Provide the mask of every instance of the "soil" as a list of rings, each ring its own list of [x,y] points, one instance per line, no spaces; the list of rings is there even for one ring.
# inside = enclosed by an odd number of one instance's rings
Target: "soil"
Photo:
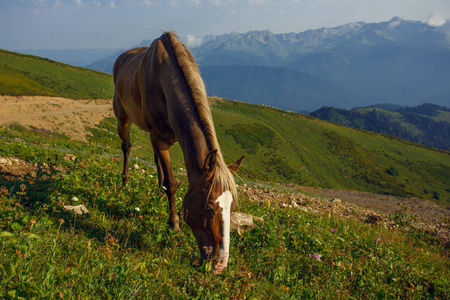
[[[425,230],[439,237],[446,243],[450,243],[450,206],[441,206],[425,199],[413,199],[362,192],[289,185],[275,188],[265,185],[261,187],[242,185],[239,188],[241,195],[255,201],[277,206],[281,208],[292,207],[305,210],[319,214],[329,214],[334,217],[343,218],[352,218],[371,223],[381,222],[394,227],[393,216],[397,216],[397,221],[400,219],[411,223],[413,228]],[[25,96],[20,97],[6,96],[0,96],[0,125],[15,123],[28,127],[41,128],[67,135],[75,139],[85,141],[89,133],[85,130],[85,126],[94,126],[106,117],[113,116],[111,100],[78,100],[50,97],[37,96],[33,97]],[[17,158],[7,157],[0,157],[0,176],[12,180],[25,174],[35,172],[38,166]]]
[[[75,100],[56,97],[40,96],[21,96],[17,97],[13,96],[0,95],[0,126],[15,123],[27,127],[38,129],[44,129],[69,136],[76,140],[87,141],[86,137],[90,134],[85,128],[87,125],[92,127],[98,124],[106,117],[113,116],[112,104],[112,100],[105,99],[87,100]]]

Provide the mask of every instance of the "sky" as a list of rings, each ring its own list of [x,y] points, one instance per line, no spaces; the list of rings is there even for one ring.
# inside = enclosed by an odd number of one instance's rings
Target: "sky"
[[[440,25],[450,20],[450,0],[0,0],[0,48],[12,51],[28,49],[56,49],[129,48],[140,43],[144,40],[158,38],[164,31],[173,30],[190,46],[194,46],[202,36],[210,34],[215,35],[234,32],[242,33],[252,30],[269,30],[274,33],[301,32],[311,29],[336,26],[359,21],[371,23],[388,21],[396,16],[406,20],[422,21],[434,26]]]

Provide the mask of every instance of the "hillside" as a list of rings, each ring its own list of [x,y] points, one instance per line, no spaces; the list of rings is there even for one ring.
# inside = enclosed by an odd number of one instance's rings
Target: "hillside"
[[[366,108],[361,108],[349,110],[339,109],[331,107],[324,107],[310,114],[312,116],[327,121],[347,126],[390,135],[409,141],[442,149],[450,150],[450,111],[448,108],[430,104],[424,104],[416,107],[407,107],[388,105],[378,105]]]
[[[450,193],[448,183],[450,171],[450,153],[421,146],[386,136],[339,126],[306,116],[261,106],[213,98],[212,103],[213,114],[221,145],[228,161],[232,161],[244,154],[248,155],[241,173],[246,179],[282,182],[292,182],[296,184],[332,188],[363,191],[429,199],[444,204],[450,204]],[[84,72],[99,79],[91,80],[91,84],[95,84],[95,89],[108,90],[112,85],[110,76],[105,74],[67,66],[34,57],[9,54],[6,57],[15,57],[17,66],[11,64],[10,69],[16,69],[29,63],[27,79],[34,85],[44,85],[49,80],[55,83],[53,90],[62,90],[67,86],[65,82],[60,80],[59,74],[64,70],[67,78],[74,78],[74,86],[83,86],[84,77],[78,75]],[[93,136],[86,136],[90,141],[103,144],[113,153],[120,153],[120,142],[116,132],[115,118],[104,119],[98,126],[86,125]],[[147,134],[134,128],[132,135],[134,149],[132,154],[149,162],[153,162],[153,155]],[[178,146],[173,148],[174,161],[178,167],[182,167],[182,154]],[[19,73],[8,73],[7,82],[12,82],[24,78]],[[51,75],[51,64],[56,66],[55,73],[56,77],[39,77],[43,69]],[[0,94],[7,94],[9,86],[0,89]],[[30,90],[24,89],[22,94],[28,94]],[[82,90],[90,94],[88,89]]]
[[[49,60],[34,56],[15,53],[0,49],[0,94],[13,95],[38,95],[53,96],[77,99],[97,99],[112,98],[114,91],[114,87],[110,75]]]
[[[134,160],[129,185],[121,189],[121,160],[102,145],[75,141],[47,132],[28,131],[16,126],[1,128],[0,167],[0,239],[2,246],[0,297],[7,299],[95,299],[99,297],[115,299],[153,299],[158,298],[189,299],[237,299],[248,298],[280,299],[419,298],[447,299],[450,294],[449,249],[437,238],[423,230],[417,230],[410,226],[418,217],[409,215],[405,208],[390,219],[352,205],[308,196],[245,186],[241,182],[238,211],[262,218],[255,222],[256,226],[231,234],[230,262],[224,272],[216,277],[210,272],[210,263],[199,264],[196,242],[190,228],[184,222],[180,232],[173,232],[166,223],[168,216],[168,206],[163,192],[158,186],[155,168]],[[187,184],[183,170],[176,169],[180,181],[176,205],[179,212]],[[81,215],[73,214],[69,206],[83,205],[89,212]],[[448,223],[438,228],[448,228]],[[12,167],[3,169],[10,162]]]
[[[331,81],[301,72],[282,68],[255,66],[250,66],[235,65],[231,66],[218,66],[200,67],[201,73],[206,85],[209,95],[219,95],[225,98],[238,100],[256,104],[261,104],[295,112],[308,111],[313,111],[318,108],[319,104],[327,103],[328,106],[336,106],[348,108],[352,108],[358,105],[359,99],[348,90]]]

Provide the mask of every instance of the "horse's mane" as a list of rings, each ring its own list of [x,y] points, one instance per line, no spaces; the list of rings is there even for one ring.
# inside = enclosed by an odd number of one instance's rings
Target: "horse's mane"
[[[209,150],[217,150],[216,168],[212,184],[212,188],[219,183],[224,190],[228,190],[231,192],[235,199],[237,199],[237,192],[235,182],[232,174],[225,163],[217,138],[208,101],[205,86],[193,57],[185,45],[179,41],[177,36],[171,31],[164,33],[161,37],[161,39],[169,39],[172,48],[190,90],[200,121],[203,127],[203,131],[208,144],[212,148]]]

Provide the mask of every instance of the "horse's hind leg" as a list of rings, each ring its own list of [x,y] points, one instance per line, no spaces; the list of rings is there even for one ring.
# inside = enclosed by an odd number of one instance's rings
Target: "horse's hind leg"
[[[161,185],[165,188],[165,192],[169,202],[169,219],[168,223],[174,231],[179,231],[179,217],[176,210],[175,201],[175,197],[177,189],[177,185],[176,180],[173,173],[170,160],[169,147],[166,142],[160,140],[156,134],[151,134],[151,140],[152,144],[155,154],[155,161],[157,166],[159,183]]]
[[[128,181],[129,175],[128,167],[130,151],[131,149],[130,134],[130,130],[131,124],[132,123],[128,122],[127,123],[120,125],[119,126],[119,135],[122,140],[121,148],[122,148],[123,153],[124,157],[124,161],[122,177],[122,182],[123,180],[122,186],[125,186]]]
[[[115,97],[114,102],[114,110],[118,123],[118,132],[119,136],[122,141],[121,145],[124,157],[123,171],[122,176],[122,187],[124,187],[128,181],[129,175],[128,168],[129,156],[131,148],[130,134],[131,124],[132,124],[129,118],[126,114],[121,105]]]

